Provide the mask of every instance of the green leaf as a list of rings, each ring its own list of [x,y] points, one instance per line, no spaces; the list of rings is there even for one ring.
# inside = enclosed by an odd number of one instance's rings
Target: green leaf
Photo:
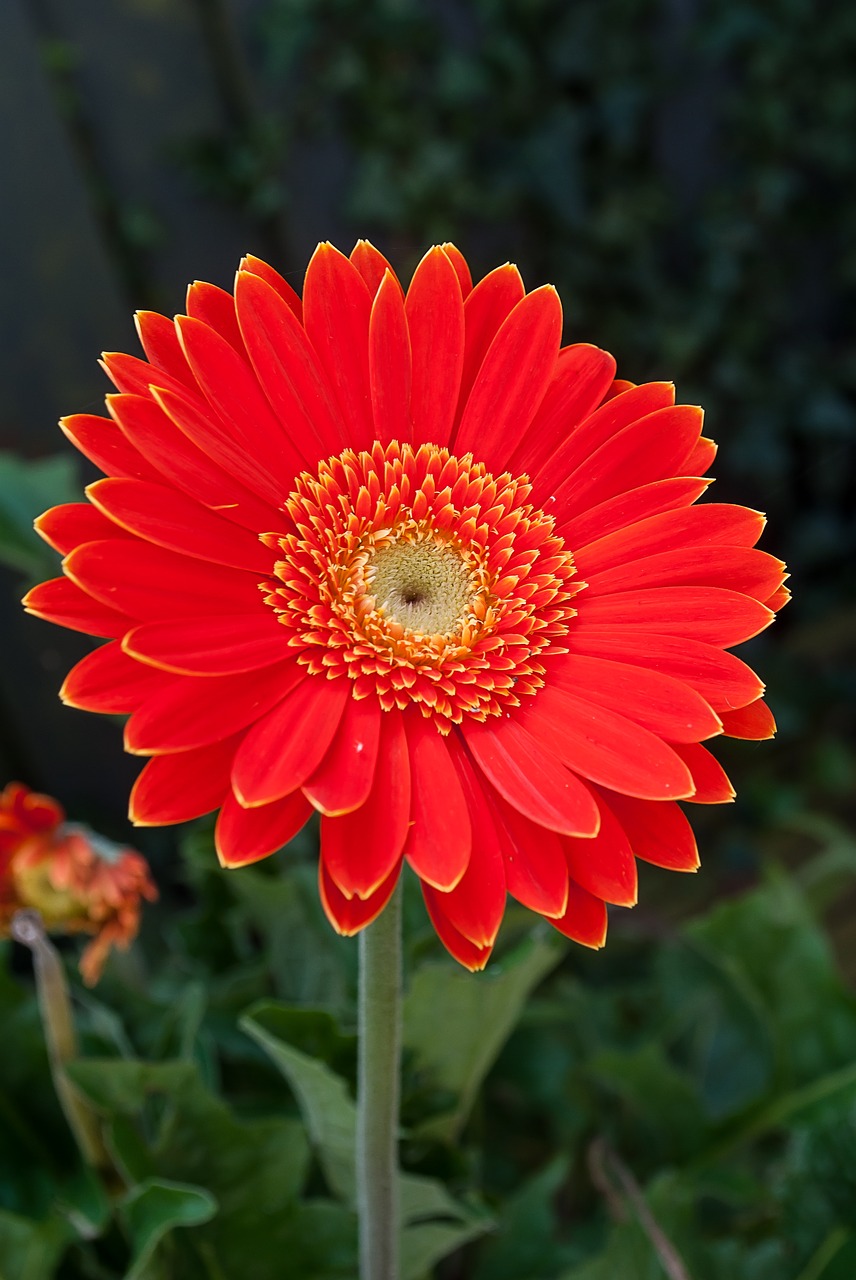
[[[465,1123],[483,1079],[511,1033],[531,991],[560,960],[565,948],[559,941],[532,938],[482,974],[474,975],[442,962],[427,964],[415,973],[404,1004],[403,1044],[413,1054],[413,1070],[424,1074],[435,1088],[451,1092],[458,1100],[453,1109],[420,1125],[418,1135],[453,1142]]]
[[[280,1038],[280,1034],[301,1033],[313,1025],[322,1043],[335,1041],[335,1024],[324,1014],[296,1011],[267,1000],[253,1007],[240,1022],[243,1028],[266,1050],[285,1076],[297,1098],[312,1142],[332,1191],[349,1206],[354,1206],[356,1194],[355,1151],[356,1141],[356,1107],[346,1083],[327,1066]],[[420,1280],[438,1260],[491,1228],[491,1219],[460,1204],[436,1180],[403,1173],[400,1178],[402,1222],[402,1280]],[[305,1019],[294,1016],[303,1012]]]
[[[23,1216],[0,1209],[0,1280],[50,1280],[68,1243],[75,1237],[70,1224],[54,1216],[42,1221],[34,1221]]]
[[[609,1097],[610,1123],[620,1122],[625,1132],[629,1128],[634,1134],[633,1147],[646,1151],[649,1158],[667,1162],[686,1158],[697,1150],[709,1129],[699,1093],[689,1075],[670,1063],[661,1044],[653,1040],[631,1050],[603,1050],[588,1061],[585,1071]],[[617,1099],[621,1109],[614,1107]]]
[[[148,1097],[154,1094],[174,1095],[192,1083],[196,1074],[196,1066],[183,1060],[158,1063],[108,1058],[103,1059],[83,1059],[67,1066],[66,1071],[72,1081],[96,1108],[108,1114],[129,1114],[138,1112]]]
[[[325,1065],[283,1040],[278,1033],[287,1032],[292,1011],[273,1002],[260,1002],[241,1019],[241,1027],[266,1050],[287,1079],[297,1099],[313,1145],[317,1153],[332,1191],[347,1204],[353,1204],[355,1197],[354,1157],[356,1128],[356,1109],[345,1082]]]
[[[441,1260],[483,1234],[491,1225],[489,1220],[473,1217],[463,1223],[427,1223],[406,1227],[402,1233],[401,1248],[401,1280],[423,1280]]]
[[[131,1190],[120,1204],[120,1213],[126,1225],[132,1248],[132,1259],[124,1280],[140,1280],[160,1242],[175,1228],[197,1226],[210,1220],[217,1212],[217,1202],[207,1190],[180,1183],[156,1179],[150,1179]]]
[[[72,459],[63,455],[37,460],[27,460],[3,451],[0,455],[0,561],[33,579],[55,575],[58,569],[58,555],[43,542],[33,530],[33,520],[51,506],[80,498],[76,466]]]
[[[556,1241],[557,1219],[553,1200],[568,1174],[569,1160],[561,1155],[530,1180],[504,1204],[500,1223],[496,1235],[487,1244],[480,1256],[473,1280],[519,1280],[523,1277],[554,1276],[562,1260]]]

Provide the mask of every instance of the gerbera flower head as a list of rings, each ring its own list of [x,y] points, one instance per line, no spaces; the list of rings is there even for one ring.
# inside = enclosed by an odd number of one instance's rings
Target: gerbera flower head
[[[154,901],[158,894],[145,859],[138,852],[119,847],[81,826],[66,823],[63,808],[52,798],[32,791],[21,783],[10,782],[0,794],[0,936],[8,936],[12,918],[18,910],[36,909],[48,930],[95,934],[81,956],[80,971],[89,986],[97,982],[112,945],[125,949],[138,933],[142,899]]]
[[[131,815],[144,826],[184,821],[217,809],[216,846],[222,863],[235,867],[264,857],[288,841],[315,809],[321,816],[320,893],[331,923],[348,935],[382,911],[406,861],[421,880],[428,911],[446,948],[471,969],[486,963],[510,894],[578,942],[599,947],[606,936],[606,902],[630,906],[636,899],[636,858],[684,871],[698,866],[695,841],[678,801],[721,802],[734,793],[704,742],[718,734],[761,739],[774,731],[759,678],[727,649],[764,629],[786,597],[781,562],[754,547],[765,522],[759,513],[726,504],[700,503],[715,448],[702,434],[702,410],[676,404],[673,384],[616,382],[614,358],[588,343],[562,346],[561,301],[549,285],[527,293],[517,269],[506,263],[473,286],[465,260],[451,244],[434,248],[421,260],[405,291],[379,251],[360,241],[349,259],[326,243],[312,256],[301,298],[275,270],[252,256],[241,263],[233,294],[199,282],[188,290],[186,316],[137,315],[145,359],[115,353],[103,360],[118,393],[107,397],[108,418],[79,413],[62,421],[64,432],[108,477],[88,487],[88,502],[55,507],[36,522],[43,537],[65,554],[64,575],[31,591],[25,606],[41,617],[109,639],[70,672],[61,694],[74,707],[128,715],[126,749],[149,758],[131,794]]]

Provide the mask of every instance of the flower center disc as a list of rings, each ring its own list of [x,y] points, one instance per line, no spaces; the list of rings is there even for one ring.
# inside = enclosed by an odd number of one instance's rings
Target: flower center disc
[[[355,698],[376,696],[384,710],[415,705],[445,733],[466,716],[479,720],[499,715],[537,693],[544,683],[544,655],[559,651],[575,610],[570,602],[580,589],[571,553],[556,533],[553,518],[529,502],[531,487],[526,476],[493,475],[469,454],[456,456],[444,448],[391,441],[360,452],[348,449],[319,463],[317,472],[303,472],[283,505],[284,528],[262,538],[278,555],[271,580],[262,584],[266,602],[277,612],[298,661],[314,674],[352,680]]]
[[[421,635],[453,636],[461,630],[474,593],[474,586],[468,566],[456,550],[431,538],[415,542],[399,541],[380,550],[369,564],[365,576],[367,592],[375,598],[375,608],[405,629]]]

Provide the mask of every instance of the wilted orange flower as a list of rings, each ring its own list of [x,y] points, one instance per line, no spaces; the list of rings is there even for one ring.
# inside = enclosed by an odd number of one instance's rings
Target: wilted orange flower
[[[155,900],[158,894],[143,856],[129,849],[122,849],[85,828],[66,823],[63,808],[52,798],[34,792],[14,781],[0,793],[0,935],[8,935],[10,922],[17,911],[28,908],[38,910],[48,930],[95,934],[81,956],[80,971],[89,986],[98,981],[111,946],[127,947],[139,930],[141,899]]]
[[[215,838],[221,862],[232,867],[264,857],[291,838],[314,809],[321,813],[320,891],[329,918],[343,934],[358,931],[384,908],[406,859],[421,880],[428,909],[444,945],[466,966],[482,967],[495,940],[508,892],[582,944],[604,943],[607,904],[636,902],[636,858],[684,871],[698,866],[695,841],[677,801],[718,802],[733,798],[730,783],[702,742],[719,734],[762,739],[774,731],[757,675],[725,650],[762,630],[785,599],[782,562],[754,548],[765,521],[757,512],[721,503],[697,506],[716,447],[701,434],[702,410],[676,404],[673,384],[616,382],[614,358],[588,343],[561,347],[562,305],[549,285],[527,294],[516,267],[503,265],[473,287],[466,262],[451,244],[428,251],[405,292],[379,251],[360,241],[349,259],[325,243],[308,264],[302,301],[280,275],[254,257],[242,260],[233,295],[205,283],[189,287],[186,316],[137,315],[146,360],[110,353],[103,362],[119,393],[107,398],[110,420],[83,413],[63,420],[64,432],[108,477],[87,488],[88,504],[58,506],[37,521],[41,534],[65,555],[65,576],[35,588],[25,603],[38,616],[112,640],[72,670],[61,694],[74,707],[129,715],[125,746],[151,758],[134,786],[130,813],[140,825],[179,822],[219,808]]]

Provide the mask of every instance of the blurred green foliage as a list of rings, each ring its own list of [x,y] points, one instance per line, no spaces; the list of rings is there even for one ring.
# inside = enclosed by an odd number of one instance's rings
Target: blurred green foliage
[[[697,1280],[848,1280],[856,1263],[856,998],[842,981],[814,912],[852,869],[825,848],[796,877],[772,870],[758,888],[679,928],[628,932],[621,912],[608,951],[594,957],[513,911],[499,955],[484,975],[467,975],[442,955],[422,911],[415,880],[408,878],[402,1170],[405,1280],[660,1280],[663,1240]],[[332,1280],[355,1275],[354,1157],[355,995],[354,947],[326,925],[315,893],[314,838],[308,833],[271,861],[236,873],[218,869],[206,823],[185,837],[181,873],[194,904],[153,908],[135,951],[114,957],[95,995],[71,975],[83,1052],[67,1074],[98,1112],[121,1186],[107,1190],[79,1163],[54,1095],[27,975],[0,980],[0,1016],[16,1051],[0,1058],[0,1275],[6,1280],[232,1280],[274,1280],[285,1260],[300,1280]]]

